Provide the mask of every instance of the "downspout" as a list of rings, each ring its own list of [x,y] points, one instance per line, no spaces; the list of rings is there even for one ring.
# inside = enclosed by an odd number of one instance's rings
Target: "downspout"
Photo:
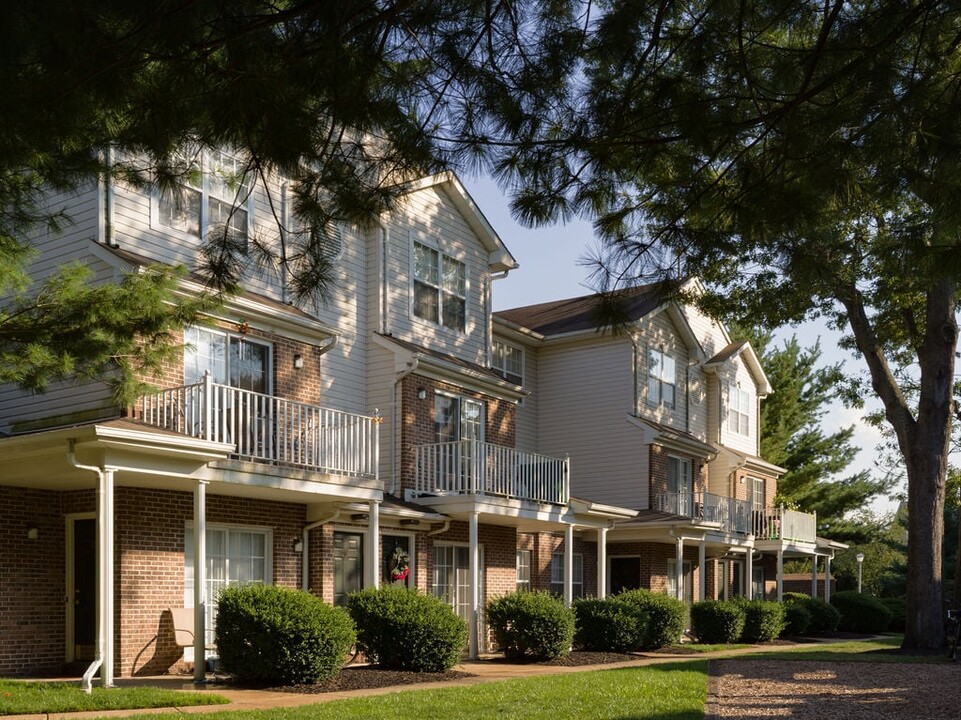
[[[99,572],[97,591],[97,610],[98,614],[95,658],[84,673],[82,678],[81,687],[86,694],[92,694],[92,677],[103,666],[102,680],[105,688],[113,686],[113,571],[113,536],[112,527],[113,505],[113,477],[114,469],[77,463],[75,452],[75,440],[71,438],[68,442],[67,460],[74,469],[94,472],[97,476],[97,521],[98,543],[97,568]]]
[[[108,247],[115,248],[120,246],[115,242],[114,231],[115,201],[115,191],[111,172],[114,158],[114,152],[112,143],[107,143],[104,154],[106,168],[104,174],[104,244]]]
[[[281,281],[281,299],[285,304],[289,304],[288,293],[287,241],[287,228],[290,221],[288,203],[288,182],[283,182],[281,186],[281,216],[282,220],[280,232],[280,245],[281,257],[280,261]]]
[[[392,461],[390,490],[389,494],[396,495],[398,485],[400,449],[397,442],[399,424],[400,406],[398,399],[398,390],[401,382],[408,376],[417,370],[419,363],[419,356],[415,354],[406,369],[395,375],[392,391],[393,405],[391,431],[391,449]]]
[[[633,387],[632,392],[633,396],[632,415],[636,417],[639,416],[639,408],[640,404],[639,391],[639,380],[638,376],[639,368],[639,355],[638,338],[637,334],[632,332],[630,335],[632,347],[632,373]]]
[[[386,222],[382,220],[378,220],[375,224],[381,229],[381,245],[379,275],[379,284],[381,327],[382,334],[386,335],[390,335],[390,325],[388,316],[389,308],[388,296],[389,292],[388,273],[388,251],[390,235],[388,226]]]
[[[341,514],[343,510],[339,510],[326,517],[308,524],[302,529],[302,589],[309,592],[309,532],[318,527],[324,525],[337,519]]]
[[[431,537],[437,535],[442,534],[448,531],[452,522],[451,519],[445,519],[441,527],[430,531],[425,534],[426,537]]]

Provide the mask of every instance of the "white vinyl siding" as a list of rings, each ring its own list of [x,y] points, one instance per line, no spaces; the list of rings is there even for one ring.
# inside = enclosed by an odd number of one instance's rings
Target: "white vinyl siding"
[[[743,360],[739,358],[730,362],[721,374],[717,388],[721,395],[719,400],[720,412],[721,444],[739,452],[758,455],[756,387],[754,379]],[[732,427],[732,388],[739,388],[748,394],[746,405],[742,393],[734,393],[734,403],[733,408],[738,426],[736,432]]]
[[[633,413],[632,344],[620,338],[606,338],[589,343],[540,349],[538,353],[537,408],[539,452],[560,458],[569,453],[572,458],[571,494],[600,502],[634,508],[648,507],[649,483],[645,482],[649,447],[640,441],[642,430],[628,420]]]

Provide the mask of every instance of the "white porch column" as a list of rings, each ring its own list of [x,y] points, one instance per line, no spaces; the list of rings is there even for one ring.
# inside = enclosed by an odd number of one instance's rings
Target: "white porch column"
[[[676,599],[684,601],[683,572],[683,537],[676,537],[676,561],[675,565],[676,587]]]
[[[753,600],[753,548],[748,548],[746,553],[744,586],[744,596],[749,600]]]
[[[784,577],[783,566],[783,550],[779,549],[777,553],[777,567],[776,571],[777,591],[777,602],[783,602],[783,581]]]
[[[379,514],[379,502],[374,500],[368,501],[368,519],[367,544],[368,586],[375,588],[379,587],[380,579]]]
[[[573,600],[573,551],[574,527],[572,524],[567,526],[565,530],[564,548],[564,602],[566,607],[571,607]]]
[[[704,601],[706,596],[706,545],[703,540],[699,543],[698,550],[698,560],[699,570],[698,574],[699,580],[698,601]]]
[[[101,656],[103,660],[100,670],[103,687],[112,687],[114,683],[114,497],[114,469],[105,468],[99,473],[98,482],[100,486],[98,494],[98,569],[97,604],[98,610],[97,627],[97,638],[101,645]]]
[[[825,581],[824,598],[825,602],[830,602],[831,590],[831,555],[825,555]]]
[[[194,491],[193,541],[194,605],[194,683],[201,683],[205,681],[206,663],[206,634],[205,630],[206,588],[206,532],[205,501],[207,481],[199,480]]]
[[[812,598],[817,598],[818,594],[817,589],[818,577],[818,573],[817,564],[818,558],[816,554],[812,559],[812,575],[811,594],[810,592]]]
[[[470,587],[470,612],[469,635],[469,657],[475,661],[479,656],[479,618],[480,596],[479,587],[480,583],[479,564],[479,539],[478,520],[479,516],[477,512],[471,512],[469,519],[469,565]]]
[[[608,528],[599,528],[597,531],[597,585],[596,592],[597,598],[602,599],[607,598],[607,579],[606,556],[606,540]]]

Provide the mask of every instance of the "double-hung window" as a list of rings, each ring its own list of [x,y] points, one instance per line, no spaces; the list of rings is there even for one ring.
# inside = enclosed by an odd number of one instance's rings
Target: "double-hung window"
[[[413,249],[414,256],[413,269],[413,312],[416,317],[461,332],[466,328],[466,264],[431,247],[415,242]]]
[[[529,591],[531,588],[531,562],[532,552],[529,550],[517,550],[516,555],[516,591]]]
[[[162,193],[157,202],[157,219],[161,226],[174,229],[195,237],[202,238],[218,234],[225,234],[233,246],[245,252],[248,242],[250,217],[249,208],[251,192],[245,162],[224,151],[207,150],[198,152],[189,160],[187,172],[171,191]]]
[[[565,552],[557,552],[552,554],[551,567],[551,594],[561,597],[564,595],[564,562]],[[572,558],[573,562],[572,585],[572,595],[575,599],[583,597],[583,555],[575,553]]]
[[[728,429],[732,432],[745,436],[749,435],[749,424],[751,400],[749,392],[736,383],[730,383],[728,387]]]
[[[208,644],[213,644],[216,618],[216,594],[224,587],[254,583],[267,584],[272,583],[272,532],[267,529],[208,525],[206,529],[206,558],[204,595],[206,603],[206,639]],[[194,556],[193,528],[187,527],[185,535],[185,607],[193,607],[194,593]]]
[[[676,366],[675,359],[660,349],[650,348],[648,355],[648,403],[652,405],[663,405],[669,408],[673,408],[675,404]]]
[[[524,360],[524,354],[522,349],[512,345],[495,340],[492,344],[492,368],[510,382],[519,385],[523,384]]]

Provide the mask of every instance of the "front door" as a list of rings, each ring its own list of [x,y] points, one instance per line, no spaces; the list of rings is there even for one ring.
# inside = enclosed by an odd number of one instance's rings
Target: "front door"
[[[611,594],[616,594],[622,591],[641,588],[640,567],[640,557],[611,557],[610,562],[610,569],[609,574]]]
[[[71,554],[71,576],[72,584],[69,611],[72,615],[72,633],[73,661],[92,661],[95,655],[96,633],[96,523],[94,519],[73,519],[72,524],[73,544]]]
[[[364,551],[364,538],[362,534],[343,532],[335,532],[333,537],[334,597],[334,605],[344,605],[349,593],[359,590],[363,588],[364,567],[363,559]]]
[[[469,546],[464,545],[435,545],[432,590],[434,595],[444,599],[465,622],[471,623],[471,595],[469,562],[470,558]],[[484,616],[485,593],[484,572],[484,551],[481,545],[479,549],[479,581],[478,594],[480,601],[478,611],[478,635],[482,649],[486,646],[486,626]]]

